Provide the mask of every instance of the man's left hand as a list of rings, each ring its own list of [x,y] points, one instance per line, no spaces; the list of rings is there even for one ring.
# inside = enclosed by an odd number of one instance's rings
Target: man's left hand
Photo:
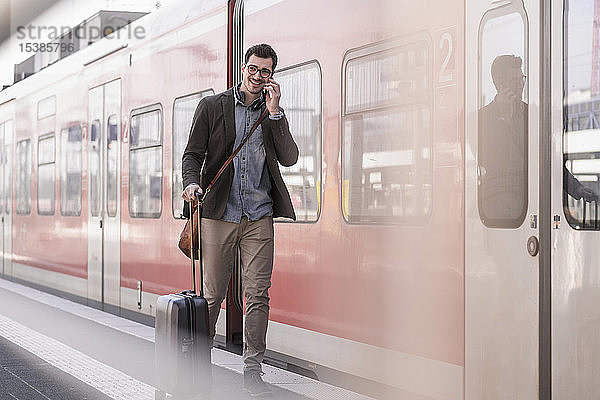
[[[265,84],[264,88],[267,90],[266,102],[266,106],[271,116],[272,115],[276,115],[280,112],[279,105],[280,98],[281,96],[280,87],[278,83],[272,79],[269,79],[269,82]]]

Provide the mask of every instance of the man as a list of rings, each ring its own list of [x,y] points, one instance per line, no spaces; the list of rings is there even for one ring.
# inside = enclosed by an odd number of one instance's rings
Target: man
[[[525,83],[525,76],[522,71],[522,58],[511,55],[500,55],[495,58],[491,67],[491,74],[497,93],[493,100],[479,111],[478,160],[479,178],[478,199],[480,216],[488,227],[515,228],[521,224],[527,210],[528,178],[527,174],[528,158],[528,108],[526,103],[521,100]]]
[[[480,214],[486,225],[492,227],[515,228],[522,222],[527,210],[528,170],[528,105],[522,99],[525,82],[525,76],[522,71],[522,59],[513,55],[499,55],[494,60],[491,67],[492,79],[497,91],[495,98],[479,111],[479,123],[478,157],[479,161],[479,194],[478,198]],[[598,201],[598,194],[578,181],[564,165],[563,167],[563,177],[566,193],[577,199],[583,198],[587,201]]]
[[[203,205],[201,228],[201,241],[204,272],[204,293],[209,306],[210,335],[213,339],[220,306],[226,293],[238,247],[241,255],[242,279],[246,302],[246,317],[244,337],[244,388],[253,396],[267,395],[271,391],[262,379],[261,365],[266,347],[266,335],[269,311],[269,290],[273,265],[273,217],[286,217],[296,220],[289,194],[280,174],[278,163],[287,166],[295,165],[298,157],[298,148],[289,131],[287,119],[279,106],[280,86],[272,77],[277,61],[276,52],[268,44],[259,44],[248,48],[242,68],[243,79],[240,84],[222,93],[202,99],[194,114],[190,136],[182,160],[184,190],[182,196],[187,201],[194,199],[194,193],[206,188],[226,160],[242,141],[266,107],[269,115],[256,130],[208,194]]]

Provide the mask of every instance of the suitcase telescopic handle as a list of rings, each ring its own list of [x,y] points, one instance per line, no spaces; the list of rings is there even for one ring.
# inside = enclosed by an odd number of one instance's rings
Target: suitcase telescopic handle
[[[193,248],[194,238],[193,215],[193,200],[188,202],[189,206],[190,218],[190,257],[191,261],[192,283],[192,292],[196,294],[196,266]],[[200,280],[199,284],[200,288],[200,296],[203,296],[203,274],[201,254],[201,240],[197,231],[196,234],[198,237],[198,251],[197,251],[199,262],[200,269],[199,276]],[[203,199],[197,191],[194,194],[197,199],[198,199],[197,210],[196,214],[198,219],[198,231],[200,231],[201,227],[200,210]]]

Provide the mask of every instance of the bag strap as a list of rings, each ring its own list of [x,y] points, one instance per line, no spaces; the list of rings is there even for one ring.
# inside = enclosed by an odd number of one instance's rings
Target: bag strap
[[[200,201],[202,204],[206,196],[212,188],[218,179],[242,148],[260,124],[266,118],[269,110],[265,108],[259,118],[254,124],[248,134],[241,143],[234,151],[231,155],[226,161],[217,173],[213,179],[204,192]]]

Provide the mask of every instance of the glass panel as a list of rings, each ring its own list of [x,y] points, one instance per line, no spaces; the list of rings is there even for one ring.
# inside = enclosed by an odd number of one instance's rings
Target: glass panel
[[[90,185],[89,202],[90,212],[92,216],[99,216],[101,207],[101,145],[102,141],[101,138],[102,132],[100,122],[96,120],[90,125],[89,144],[89,149],[88,153],[89,161],[89,177]]]
[[[563,139],[564,143],[563,188],[563,206],[566,217],[570,225],[577,229],[600,229],[600,217],[598,213],[598,195],[600,191],[600,114],[599,106],[600,92],[600,47],[592,44],[600,42],[600,32],[594,21],[594,2],[572,1],[566,0],[565,5],[565,18],[564,97],[564,116],[566,123]]]
[[[132,148],[136,148],[155,145],[159,145],[161,141],[160,119],[159,110],[157,110],[133,116],[131,120],[130,147]]]
[[[162,174],[162,147],[154,147],[130,151],[130,196],[129,200],[130,214],[133,217],[152,217],[156,218],[160,216],[161,212]]]
[[[190,132],[192,120],[195,110],[201,98],[215,93],[212,89],[201,93],[192,95],[175,100],[173,122],[173,160],[172,183],[172,210],[174,218],[179,218],[182,213],[183,207],[183,199],[181,198],[182,188],[182,158],[188,139]]]
[[[55,163],[55,140],[54,136],[49,136],[51,137],[40,138],[38,144],[38,165],[51,163]]]
[[[16,183],[15,187],[16,203],[16,213],[23,215],[30,214],[31,210],[31,161],[30,140],[28,139],[17,143],[16,150]]]
[[[431,213],[433,189],[432,170],[432,104],[430,66],[432,61],[428,42],[421,41],[377,52],[348,61],[345,73],[346,93],[346,114],[343,119],[342,156],[342,208],[345,220],[352,223],[401,223],[424,224]]]
[[[54,184],[55,180],[54,175],[55,171],[53,163],[51,164],[40,165],[38,171],[38,214],[46,215],[50,215],[54,214],[54,193],[55,195]]]
[[[54,214],[55,184],[55,140],[54,136],[39,138],[38,145],[38,214],[46,215],[50,215]]]
[[[4,163],[5,161],[4,177],[5,211],[6,214],[10,214],[11,210],[11,204],[12,198],[11,194],[12,188],[12,154],[11,150],[10,145],[6,145],[4,152],[5,156]]]
[[[282,176],[289,191],[298,221],[317,221],[320,208],[321,170],[321,75],[318,63],[314,62],[309,64],[279,72],[276,79],[280,83],[282,96],[280,103],[285,110],[290,130],[299,148],[299,155],[298,162],[292,167],[281,167]],[[282,221],[291,222],[287,218]]]
[[[6,215],[11,213],[12,195],[12,172],[13,168],[12,163],[12,158],[13,156],[11,146],[10,144],[5,144],[4,155],[5,153],[4,164],[5,162],[4,175],[4,185],[5,203],[4,201]],[[12,121],[10,120],[5,123],[5,143],[9,143],[12,141],[13,129]],[[8,140],[6,139],[7,137],[12,139]]]
[[[68,129],[64,129],[61,133],[61,215],[73,215],[77,216],[81,214],[82,171],[82,140],[81,129],[78,125]]]
[[[517,228],[522,224],[526,216],[528,201],[528,111],[526,91],[526,81],[527,61],[525,56],[526,42],[525,28],[522,16],[516,12],[486,20],[481,31],[480,44],[481,49],[479,71],[480,81],[478,125],[478,202],[480,219],[486,226],[494,228]]]
[[[107,214],[112,217],[116,216],[117,211],[118,193],[119,188],[118,187],[119,182],[118,169],[119,137],[119,122],[116,115],[111,115],[108,120],[107,129],[107,193]]]
[[[43,99],[38,102],[38,119],[42,119],[56,114],[56,96],[50,96],[50,97]]]
[[[4,171],[5,171],[7,167],[6,160],[8,154],[5,151],[5,141],[6,123],[2,123],[0,126],[0,162],[2,166],[0,170],[0,187],[0,214],[4,210],[6,193],[5,175]]]

